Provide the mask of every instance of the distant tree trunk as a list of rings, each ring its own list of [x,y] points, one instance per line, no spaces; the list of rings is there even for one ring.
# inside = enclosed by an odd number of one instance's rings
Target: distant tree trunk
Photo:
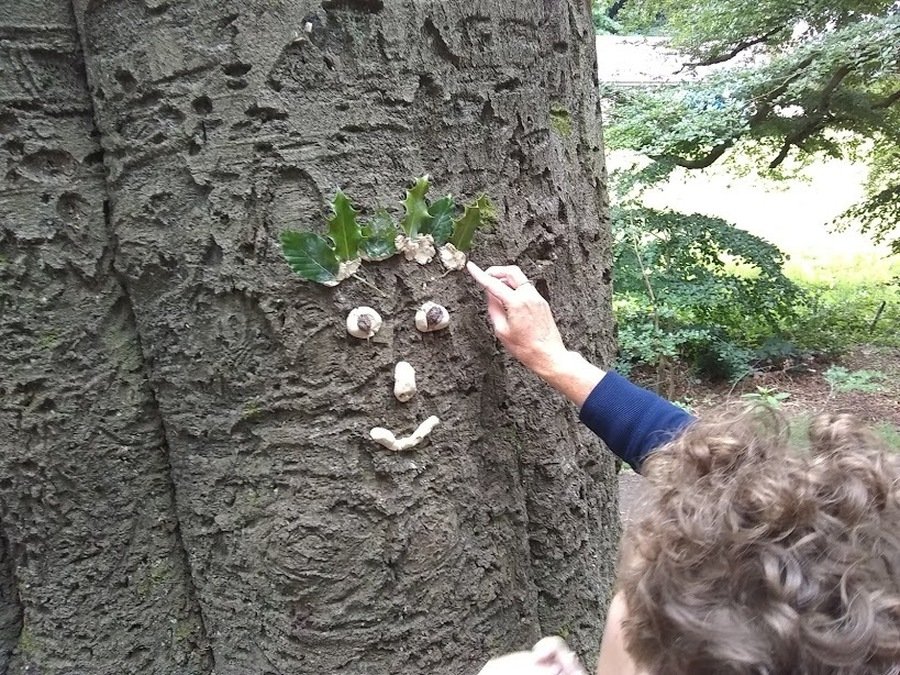
[[[591,20],[584,0],[446,3],[369,0],[89,0],[74,1],[106,171],[105,186],[79,78],[65,86],[65,126],[38,91],[19,113],[4,98],[0,124],[13,125],[25,147],[9,150],[3,198],[16,219],[2,225],[4,337],[3,422],[2,525],[12,563],[7,572],[25,619],[10,672],[286,674],[473,673],[488,655],[525,646],[541,634],[563,634],[590,659],[597,647],[614,568],[618,528],[613,466],[564,401],[499,351],[486,323],[481,295],[464,275],[394,259],[364,266],[362,274],[380,293],[352,278],[332,290],[293,278],[281,257],[277,236],[286,228],[322,231],[327,201],[339,186],[361,205],[394,204],[413,175],[431,173],[436,190],[468,198],[484,190],[498,206],[499,225],[478,236],[473,256],[479,263],[517,262],[552,301],[569,344],[601,362],[610,357],[609,236]],[[367,439],[372,425],[407,431],[432,413],[443,420],[426,446],[395,455]],[[385,318],[385,328],[369,343],[345,336],[344,317],[357,304],[373,304]],[[412,325],[413,310],[430,298],[448,305],[454,320],[447,332],[422,336]],[[418,368],[419,395],[405,405],[391,397],[392,365],[402,358]],[[52,61],[77,74],[77,48],[68,29]],[[56,115],[57,136],[39,135],[40,115]],[[10,18],[0,13],[8,27],[36,23],[33,17]],[[53,158],[27,159],[43,147]]]
[[[628,0],[614,0],[607,9],[607,16],[613,19],[616,19],[621,11],[626,5]]]

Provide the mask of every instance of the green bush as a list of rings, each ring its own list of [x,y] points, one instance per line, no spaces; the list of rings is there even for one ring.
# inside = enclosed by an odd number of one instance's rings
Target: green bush
[[[642,363],[657,368],[669,360],[688,361],[704,375],[714,379],[737,378],[747,373],[758,356],[756,352],[772,335],[780,335],[796,315],[796,307],[806,301],[803,291],[783,274],[784,256],[775,246],[720,219],[633,206],[613,209],[615,284],[614,308],[619,328],[620,366],[625,368]]]
[[[598,34],[618,34],[623,32],[624,28],[621,23],[610,17],[608,13],[608,2],[600,1],[595,0],[592,5],[592,16],[595,32]]]

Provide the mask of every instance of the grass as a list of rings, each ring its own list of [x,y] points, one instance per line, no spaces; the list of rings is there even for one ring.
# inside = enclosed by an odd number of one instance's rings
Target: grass
[[[900,256],[890,256],[886,244],[877,245],[853,226],[837,233],[831,224],[848,208],[864,198],[867,169],[864,164],[838,160],[823,160],[803,170],[803,178],[774,181],[753,173],[736,173],[720,162],[703,171],[680,170],[645,194],[643,201],[648,206],[722,218],[774,244],[788,256],[784,273],[809,293],[810,302],[799,310],[799,320],[790,332],[797,346],[819,350],[826,344],[836,355],[854,344],[869,343],[884,346],[900,346]],[[613,151],[606,156],[609,170],[631,166],[641,156],[625,151]]]
[[[827,259],[793,259],[787,263],[785,273],[806,291],[810,299],[806,305],[798,308],[799,319],[792,331],[794,340],[802,345],[812,346],[812,342],[829,345],[837,352],[855,344],[872,344],[882,346],[900,347],[900,258],[873,253],[858,253],[851,256],[837,256]]]
[[[900,256],[889,256],[880,254],[860,252],[852,255],[837,256],[826,259],[809,256],[790,259],[784,269],[786,276],[806,292],[807,302],[797,307],[798,321],[787,329],[794,343],[818,351],[827,344],[834,353],[840,353],[852,345],[869,344],[885,347],[900,347]],[[737,263],[729,264],[730,271],[740,276],[755,273]]]
[[[869,344],[885,347],[900,347],[900,256],[892,256],[880,251],[873,250],[823,258],[821,253],[804,254],[791,256],[784,267],[785,274],[805,292],[808,302],[796,307],[797,319],[792,325],[786,326],[787,338],[799,347],[818,351],[827,351],[837,355],[854,345]],[[729,261],[727,268],[730,273],[748,277],[759,272],[737,261]]]
[[[890,255],[873,247],[871,251],[857,251],[847,254],[830,254],[826,256],[820,251],[790,255],[783,272],[804,291],[808,299],[803,305],[796,307],[798,318],[794,324],[786,327],[790,340],[801,347],[821,351],[825,346],[836,355],[854,345],[865,344],[888,347],[900,347],[900,256]],[[730,262],[727,269],[738,276],[750,276],[758,272],[736,261]]]
[[[881,251],[858,251],[851,254],[832,253],[828,258],[792,253],[785,267],[785,273],[797,282],[827,287],[844,286],[876,285],[888,283],[900,276],[900,258],[888,255]]]
[[[900,429],[889,423],[883,422],[873,426],[875,431],[880,435],[891,449],[900,453]]]

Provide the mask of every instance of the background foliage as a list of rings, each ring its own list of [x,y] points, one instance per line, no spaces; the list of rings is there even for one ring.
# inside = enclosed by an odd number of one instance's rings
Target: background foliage
[[[834,354],[856,342],[878,341],[877,325],[896,311],[896,279],[865,288],[837,283],[791,281],[783,270],[787,258],[773,245],[718,218],[645,208],[641,198],[644,190],[667,179],[677,167],[701,171],[719,162],[742,174],[751,171],[782,180],[796,179],[805,167],[829,157],[861,161],[869,167],[865,198],[841,216],[836,226],[857,226],[877,242],[890,241],[900,249],[900,3],[868,0],[798,3],[788,0],[765,0],[755,5],[736,0],[619,0],[594,6],[597,32],[635,31],[667,35],[685,53],[685,69],[714,65],[703,78],[637,88],[603,85],[608,102],[606,140],[610,150],[638,152],[643,160],[612,177],[619,205],[613,211],[616,242],[616,311],[619,324],[620,366],[651,365],[662,379],[671,360],[688,361],[708,377],[738,378],[756,368],[801,362],[818,353]]]
[[[693,362],[709,377],[734,377],[745,373],[755,356],[753,347],[763,344],[770,336],[784,332],[785,324],[796,316],[794,308],[805,300],[802,291],[782,272],[783,254],[774,246],[717,218],[630,206],[614,208],[616,301],[621,357],[625,364],[644,363],[660,366],[661,359],[676,358]]]
[[[780,0],[747,3],[742,0],[630,0],[597,9],[613,23],[603,27],[665,32],[686,54],[686,67],[736,63],[687,84],[637,89],[605,88],[612,100],[608,147],[640,151],[659,165],[650,171],[656,177],[678,166],[700,170],[724,158],[771,175],[790,176],[792,171],[827,156],[865,161],[869,168],[866,198],[842,217],[843,225],[856,224],[878,240],[891,240],[900,251],[900,126],[900,5],[892,0],[815,0],[809,3]]]

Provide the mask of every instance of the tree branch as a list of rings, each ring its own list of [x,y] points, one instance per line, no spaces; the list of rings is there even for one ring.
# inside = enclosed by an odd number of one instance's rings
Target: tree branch
[[[897,90],[885,98],[873,104],[872,107],[874,109],[884,109],[889,107],[900,100],[900,90]]]
[[[702,169],[707,168],[720,158],[726,151],[734,145],[736,139],[729,139],[711,148],[709,153],[698,159],[690,159],[675,155],[666,154],[653,156],[650,158],[656,161],[670,161],[678,166],[689,169]]]
[[[808,118],[808,123],[787,137],[779,153],[768,167],[775,169],[785,160],[791,147],[805,140],[821,128],[827,117],[827,109],[835,90],[853,69],[845,65],[838,68],[823,88],[819,104],[812,110],[819,113]],[[757,99],[758,107],[748,120],[748,126],[751,130],[759,126],[773,111],[777,98],[786,92],[790,85],[802,76],[803,70],[813,63],[814,57],[808,56],[796,64],[792,73],[773,89]],[[650,157],[656,161],[669,161],[678,166],[689,169],[706,169],[724,155],[739,139],[735,136],[714,146],[707,154],[699,158],[693,159],[667,153]]]
[[[836,69],[832,76],[823,88],[818,109],[823,110],[829,106],[834,92],[844,79],[848,76],[853,69],[847,65],[843,65]]]
[[[819,102],[813,110],[813,114],[807,117],[807,123],[786,136],[778,155],[769,164],[769,169],[774,169],[781,165],[788,156],[791,147],[797,146],[818,131],[822,129],[827,118],[828,111],[834,92],[845,78],[853,71],[849,65],[842,65],[834,71],[831,77],[822,90]]]
[[[730,60],[742,52],[754,46],[765,42],[780,31],[784,29],[784,26],[778,26],[757,37],[743,41],[734,46],[729,52],[695,62],[686,62],[683,67],[689,67],[708,66],[726,62]]]
[[[797,146],[821,128],[821,124],[816,123],[805,127],[787,136],[786,137],[778,154],[768,165],[768,169],[774,169],[781,165],[788,156],[791,147]]]
[[[761,96],[750,99],[756,101],[763,101],[758,110],[751,119],[751,122],[760,120],[771,112],[774,106],[774,99],[786,92],[786,91],[791,84],[802,76],[802,71],[807,67],[812,64],[814,60],[814,56],[808,56],[799,62],[792,73],[775,88]],[[753,119],[758,117],[760,119]]]

